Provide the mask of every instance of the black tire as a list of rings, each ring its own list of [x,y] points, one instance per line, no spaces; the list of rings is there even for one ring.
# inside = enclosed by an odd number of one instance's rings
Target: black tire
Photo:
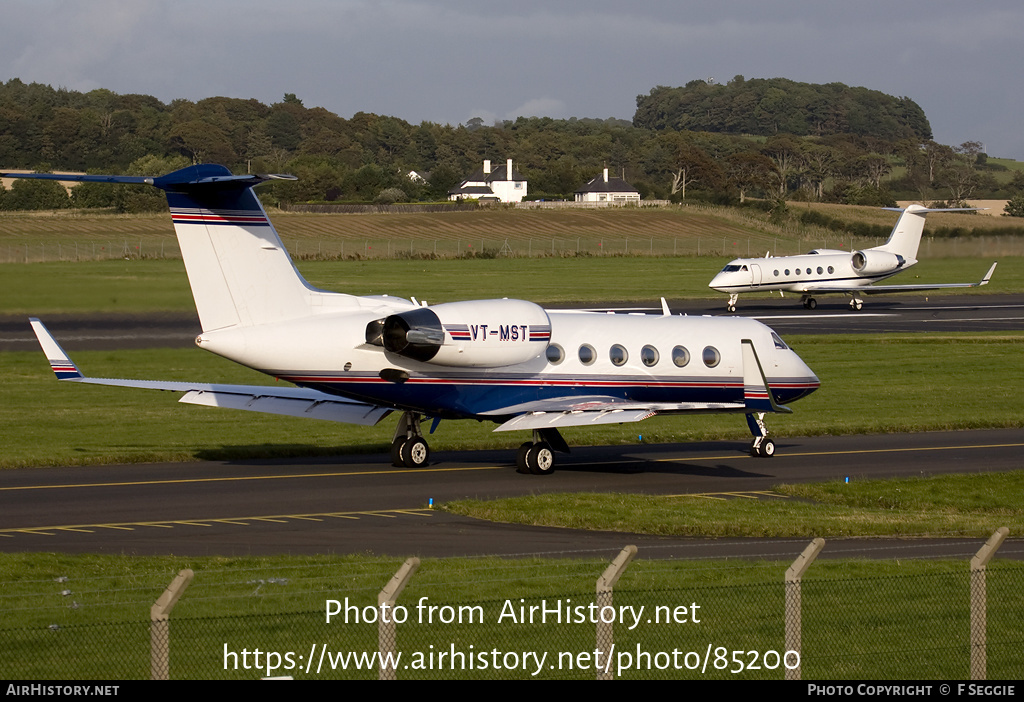
[[[401,456],[404,466],[410,468],[417,468],[426,466],[429,460],[429,447],[426,441],[421,437],[415,437],[406,441],[401,448]]]
[[[401,452],[403,444],[408,440],[403,437],[395,439],[392,444],[390,452],[392,464],[395,467],[405,467],[405,463],[403,461]]]
[[[529,451],[534,445],[530,442],[526,442],[521,445],[517,451],[516,460],[516,469],[519,474],[530,474],[531,472],[527,462],[527,456]]]
[[[533,445],[527,453],[526,461],[530,472],[535,475],[551,475],[555,470],[554,452],[550,445],[546,442],[541,441]]]
[[[812,310],[816,309],[817,305],[817,303],[815,299],[811,298],[806,301],[807,302],[805,306],[808,310]]]
[[[765,439],[759,448],[759,455],[762,457],[770,457],[774,456],[776,449],[774,442],[770,439]]]

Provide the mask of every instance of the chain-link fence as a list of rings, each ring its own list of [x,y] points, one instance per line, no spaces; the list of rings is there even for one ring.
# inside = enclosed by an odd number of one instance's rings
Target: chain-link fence
[[[215,577],[200,571],[189,591],[167,589],[160,602],[182,598],[167,620],[68,623],[0,629],[0,676],[16,679],[249,679],[278,676],[315,679],[596,679],[968,679],[1019,679],[1024,672],[1024,566],[1008,560],[971,570],[965,562],[829,562],[811,567],[796,581],[784,564],[722,565],[716,562],[635,562],[613,589],[599,562],[515,565],[495,576],[495,565],[477,569],[468,588],[460,581],[467,566],[444,564],[421,578],[406,566],[403,583],[386,598],[376,590],[389,581],[384,569],[358,576],[377,580],[377,586],[351,584],[358,578],[332,573],[333,580],[349,579],[349,585],[332,590],[310,590],[301,583],[247,575],[245,597],[224,595],[202,581]],[[685,584],[672,574],[677,570],[686,573]],[[800,588],[793,610],[793,587]],[[566,578],[553,571],[572,570]]]

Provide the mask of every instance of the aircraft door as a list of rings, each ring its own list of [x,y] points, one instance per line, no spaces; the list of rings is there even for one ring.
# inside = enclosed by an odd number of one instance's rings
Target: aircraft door
[[[760,285],[762,281],[761,269],[759,265],[753,264],[751,266],[751,275],[752,277],[751,284],[754,288]]]

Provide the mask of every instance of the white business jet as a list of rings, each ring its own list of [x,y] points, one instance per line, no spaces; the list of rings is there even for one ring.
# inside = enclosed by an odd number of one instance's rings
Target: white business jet
[[[864,306],[862,296],[869,294],[910,292],[947,288],[968,288],[987,285],[996,267],[994,262],[980,282],[972,283],[881,285],[877,283],[915,265],[926,214],[930,212],[951,211],[966,211],[974,208],[931,209],[918,205],[909,205],[906,209],[882,208],[902,212],[886,244],[852,253],[834,249],[817,249],[803,255],[797,255],[733,260],[722,269],[709,284],[710,288],[730,295],[727,305],[728,312],[735,312],[739,294],[760,291],[800,292],[805,309],[816,309],[816,296],[829,293],[843,293],[851,296],[850,309],[859,310]]]
[[[751,454],[768,457],[776,451],[763,422],[764,412],[790,412],[785,405],[818,389],[819,379],[775,332],[754,319],[672,316],[663,301],[661,315],[628,315],[546,310],[532,302],[510,299],[480,300],[429,305],[387,296],[362,297],[314,289],[298,273],[252,188],[263,181],[291,176],[233,175],[221,165],[196,165],[160,177],[17,175],[21,177],[148,185],[165,190],[202,328],[197,346],[297,386],[284,387],[91,378],[78,369],[38,319],[31,323],[55,374],[60,380],[183,392],[182,402],[374,426],[394,410],[401,413],[392,444],[392,459],[397,466],[426,466],[430,455],[420,422],[432,418],[431,433],[442,419],[490,420],[498,424],[496,431],[531,430],[533,439],[522,444],[515,460],[520,473],[547,474],[554,470],[556,451],[569,451],[559,428],[640,421],[658,414],[725,412],[745,414],[753,436]]]

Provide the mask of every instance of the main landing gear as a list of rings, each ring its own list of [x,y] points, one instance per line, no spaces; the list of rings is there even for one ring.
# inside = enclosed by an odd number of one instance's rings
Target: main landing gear
[[[816,300],[812,296],[808,295],[804,295],[801,300],[802,304],[805,309],[812,310],[816,309],[817,305]]]
[[[520,474],[551,475],[555,470],[555,451],[569,453],[569,447],[556,429],[533,430],[533,441],[523,443],[518,449],[516,459],[516,469]]]
[[[396,430],[391,449],[392,465],[396,467],[419,468],[427,465],[429,458],[429,447],[426,441],[422,436],[420,428],[421,417],[419,413],[411,412],[405,412],[399,422]]]
[[[768,432],[764,423],[764,413],[746,414],[748,425],[754,437],[750,446],[750,455],[754,457],[770,457],[774,455],[776,448],[774,442],[767,436]]]
[[[851,300],[849,304],[851,310],[858,311],[862,309],[864,301],[860,298],[854,295]]]

